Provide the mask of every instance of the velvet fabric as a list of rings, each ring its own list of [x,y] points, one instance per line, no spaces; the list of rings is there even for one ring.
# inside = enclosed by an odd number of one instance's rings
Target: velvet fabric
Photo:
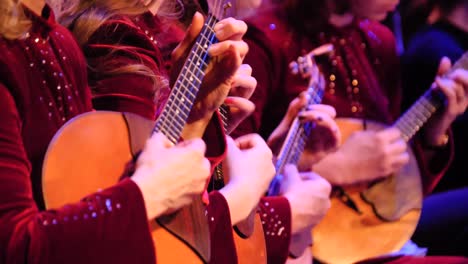
[[[69,32],[55,22],[53,13],[49,7],[45,7],[41,17],[27,10],[26,14],[32,19],[32,28],[24,37],[16,40],[0,39],[0,139],[0,263],[154,263],[155,258],[143,198],[137,186],[131,180],[125,180],[110,188],[83,198],[80,202],[57,208],[44,209],[41,187],[41,171],[44,154],[53,135],[69,119],[77,115],[91,110],[91,97],[87,83],[86,72],[86,63],[78,46]]]
[[[108,62],[106,56],[112,53],[112,65],[119,66],[138,64],[144,65],[153,71],[157,76],[157,81],[144,75],[132,74],[100,75],[89,70],[89,78],[93,93],[93,103],[97,109],[133,112],[147,118],[157,118],[169,94],[167,70],[170,66],[169,56],[170,52],[183,37],[184,32],[173,25],[162,23],[158,17],[152,16],[149,12],[136,17],[116,16],[105,22],[91,37],[88,43],[83,46],[83,50],[91,68],[98,68]],[[284,263],[288,255],[291,224],[290,210],[288,201],[284,198],[264,198],[261,203],[260,210],[266,238],[269,259],[273,263]],[[212,245],[211,246],[212,258],[210,263],[237,263],[237,257],[235,249],[228,205],[220,193],[214,191],[209,194],[210,203],[207,207],[208,220],[210,227]],[[203,138],[207,144],[207,155],[211,162],[212,169],[224,159],[226,148],[225,136],[219,115],[215,114],[205,133]],[[279,233],[278,226],[283,227]],[[120,48],[116,51],[117,44]]]
[[[280,122],[287,110],[289,103],[307,88],[307,79],[292,74],[289,68],[289,63],[306,54],[314,48],[327,43],[334,44],[334,53],[329,57],[316,58],[325,77],[326,85],[323,103],[335,106],[338,117],[354,117],[378,121],[391,125],[400,114],[401,93],[398,58],[395,51],[394,38],[391,32],[379,23],[366,20],[356,20],[350,25],[344,28],[338,28],[328,25],[315,35],[309,36],[294,31],[288,24],[284,9],[281,6],[260,11],[248,21],[249,28],[246,38],[250,48],[245,61],[253,67],[253,76],[259,81],[251,100],[257,105],[254,114],[240,125],[233,135],[240,135],[258,131],[266,139]],[[453,156],[453,142],[445,149],[438,152],[432,163],[422,158],[423,149],[420,143],[421,138],[416,137],[413,145],[421,168],[424,194],[429,194],[443,175]],[[391,258],[370,259],[368,263],[452,263],[465,263],[467,259],[455,258],[421,258],[396,256]]]

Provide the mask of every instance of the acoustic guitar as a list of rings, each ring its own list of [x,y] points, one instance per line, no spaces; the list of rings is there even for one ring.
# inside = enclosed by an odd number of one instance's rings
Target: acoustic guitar
[[[332,196],[331,207],[325,217],[313,230],[314,244],[312,248],[314,257],[325,263],[351,263],[365,259],[382,256],[399,250],[411,238],[419,219],[422,200],[422,188],[418,163],[412,150],[409,146],[410,161],[397,173],[382,181],[347,188],[339,187]],[[409,142],[433,114],[444,104],[445,98],[441,91],[430,89],[423,94],[392,126],[399,129],[405,142]],[[377,131],[388,127],[380,123],[366,120],[347,118],[337,118],[337,122],[342,132],[343,142],[356,131],[369,130]],[[452,66],[451,72],[459,68],[468,69],[468,52]],[[384,194],[378,193],[385,189],[400,190],[394,194],[388,193]],[[379,204],[389,208],[381,210]],[[390,200],[387,195],[394,196]],[[415,196],[410,193],[419,194]],[[400,186],[399,182],[404,182]],[[406,179],[401,181],[397,179]]]
[[[43,190],[45,203],[48,208],[56,208],[72,202],[77,202],[86,195],[111,186],[119,181],[128,162],[134,159],[152,133],[161,132],[173,143],[177,143],[195,100],[210,59],[207,50],[210,45],[217,42],[213,28],[226,12],[226,5],[221,0],[213,0],[210,6],[210,12],[201,31],[194,44],[175,82],[174,86],[161,114],[156,122],[145,119],[133,114],[101,111],[87,113],[77,116],[65,124],[56,134],[48,147],[43,166]],[[208,263],[210,259],[210,234],[205,212],[205,206],[200,197],[196,197],[190,206],[185,207],[173,214],[161,217],[150,222],[158,263]]]
[[[308,139],[315,124],[310,122],[304,123],[300,121],[298,117],[295,117],[283,143],[279,153],[276,158],[275,165],[276,173],[268,189],[268,196],[276,196],[280,194],[281,184],[283,180],[284,167],[288,164],[293,164],[297,165],[300,157],[304,150]],[[314,49],[309,53],[298,58],[297,61],[290,63],[291,71],[296,74],[300,73],[304,78],[308,78],[309,82],[307,92],[309,99],[306,105],[301,111],[305,111],[307,107],[313,104],[318,104],[323,100],[325,81],[313,57],[331,52],[333,48],[332,44],[327,44]],[[295,257],[300,257],[304,251],[309,249],[305,248],[290,250],[290,254]],[[312,241],[311,234],[308,232],[295,236],[295,238],[303,240]]]

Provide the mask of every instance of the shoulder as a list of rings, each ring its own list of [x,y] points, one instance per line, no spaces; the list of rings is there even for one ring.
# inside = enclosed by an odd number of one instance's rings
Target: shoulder
[[[430,26],[419,32],[410,40],[407,49],[403,58],[406,61],[418,61],[424,64],[428,63],[437,65],[442,57],[446,56],[453,60],[457,59],[464,51],[450,33],[434,25],[435,26]]]

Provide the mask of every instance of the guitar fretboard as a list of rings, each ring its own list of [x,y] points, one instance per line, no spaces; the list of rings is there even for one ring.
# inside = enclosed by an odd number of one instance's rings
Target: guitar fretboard
[[[436,90],[430,89],[423,94],[399,119],[395,122],[394,127],[398,128],[401,131],[403,139],[407,142],[418,132],[427,121],[440,107],[444,105],[445,101],[445,96],[440,90]],[[455,63],[451,69],[446,75],[450,74],[457,69],[468,69],[468,51]]]
[[[283,170],[286,164],[297,164],[300,156],[304,150],[308,138],[315,124],[310,122],[302,123],[297,116],[293,122],[275,163],[276,174],[269,187],[268,194],[270,196],[278,195],[280,191],[280,186],[283,176],[282,177]],[[308,88],[308,94],[311,96],[307,106],[320,103],[323,97],[323,89],[314,85],[313,85]],[[305,111],[304,107],[301,111]]]
[[[172,142],[175,143],[179,141],[180,137],[198,93],[200,86],[205,75],[205,71],[209,63],[210,59],[207,49],[210,45],[217,42],[213,28],[218,21],[214,16],[210,14],[207,19],[188,56],[179,74],[166,104],[153,130],[153,133],[160,131]]]

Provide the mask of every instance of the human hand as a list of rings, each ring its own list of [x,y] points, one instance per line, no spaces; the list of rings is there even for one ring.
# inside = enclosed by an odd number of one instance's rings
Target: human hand
[[[227,123],[227,127],[226,129],[228,135],[246,118],[254,112],[255,106],[252,102],[248,100],[251,96],[256,88],[257,82],[255,78],[251,76],[252,70],[250,66],[246,64],[242,64],[237,71],[234,77],[229,94],[229,96],[225,99],[224,104],[228,109],[228,113],[226,113]]]
[[[249,134],[234,140],[228,136],[227,143],[228,150],[226,159],[223,164],[224,174],[228,182],[226,186],[220,190],[227,201],[230,209],[232,225],[234,225],[245,219],[257,205],[260,199],[265,193],[275,173],[275,169],[273,165],[271,151],[261,137],[256,134]]]
[[[248,50],[248,46],[242,39],[247,29],[247,25],[242,21],[231,18],[225,18],[212,27],[219,42],[211,45],[208,49],[208,54],[212,58],[205,72],[206,73],[189,117],[188,123],[203,119],[210,119],[214,111],[222,104],[228,93],[234,80],[234,76],[241,64]],[[204,20],[202,14],[196,13],[184,39],[172,54],[174,69],[180,69],[182,63],[204,24]],[[177,74],[180,70],[174,70]],[[175,76],[173,71],[172,76]]]
[[[299,173],[296,166],[289,164],[284,169],[283,176],[283,180],[281,184],[281,194],[288,199],[291,208],[292,222],[292,234],[297,234],[310,229],[321,221],[330,207],[331,206],[330,202],[331,184],[314,172],[307,172]]]
[[[196,139],[179,143],[175,147],[162,133],[155,133],[147,142],[145,147],[138,159],[135,172],[131,178],[136,183],[140,189],[144,199],[148,217],[152,219],[174,211],[192,202],[194,195],[200,195],[204,191],[207,179],[210,175],[210,163],[204,156],[206,147],[204,142],[200,139]]]
[[[345,185],[371,181],[380,178],[388,176],[397,171],[409,161],[409,155],[407,151],[407,145],[401,136],[401,132],[396,128],[389,128],[379,131],[359,131],[352,134],[335,153],[330,154],[320,162],[314,166],[314,170],[316,171],[334,185]]]
[[[465,112],[468,105],[468,71],[463,69],[458,69],[446,76],[442,77],[444,75],[450,70],[451,66],[450,60],[444,56],[441,61],[439,66],[438,73],[439,76],[436,79],[432,89],[438,89],[443,92],[446,98],[446,103],[444,108],[430,119],[424,129],[424,139],[427,145],[436,146],[444,145],[446,142],[446,135],[451,123],[455,120],[457,116]]]
[[[300,167],[309,170],[310,167],[328,153],[335,150],[340,143],[341,136],[339,128],[333,119],[336,115],[336,112],[334,108],[328,105],[316,104],[310,106],[304,111],[300,112],[301,109],[306,106],[308,100],[308,96],[306,92],[303,92],[290,103],[286,114],[276,129],[273,131],[268,140],[269,145],[275,153],[278,153],[285,139],[294,120],[299,115],[300,122],[314,122],[315,126],[309,136],[304,152],[301,156]]]

